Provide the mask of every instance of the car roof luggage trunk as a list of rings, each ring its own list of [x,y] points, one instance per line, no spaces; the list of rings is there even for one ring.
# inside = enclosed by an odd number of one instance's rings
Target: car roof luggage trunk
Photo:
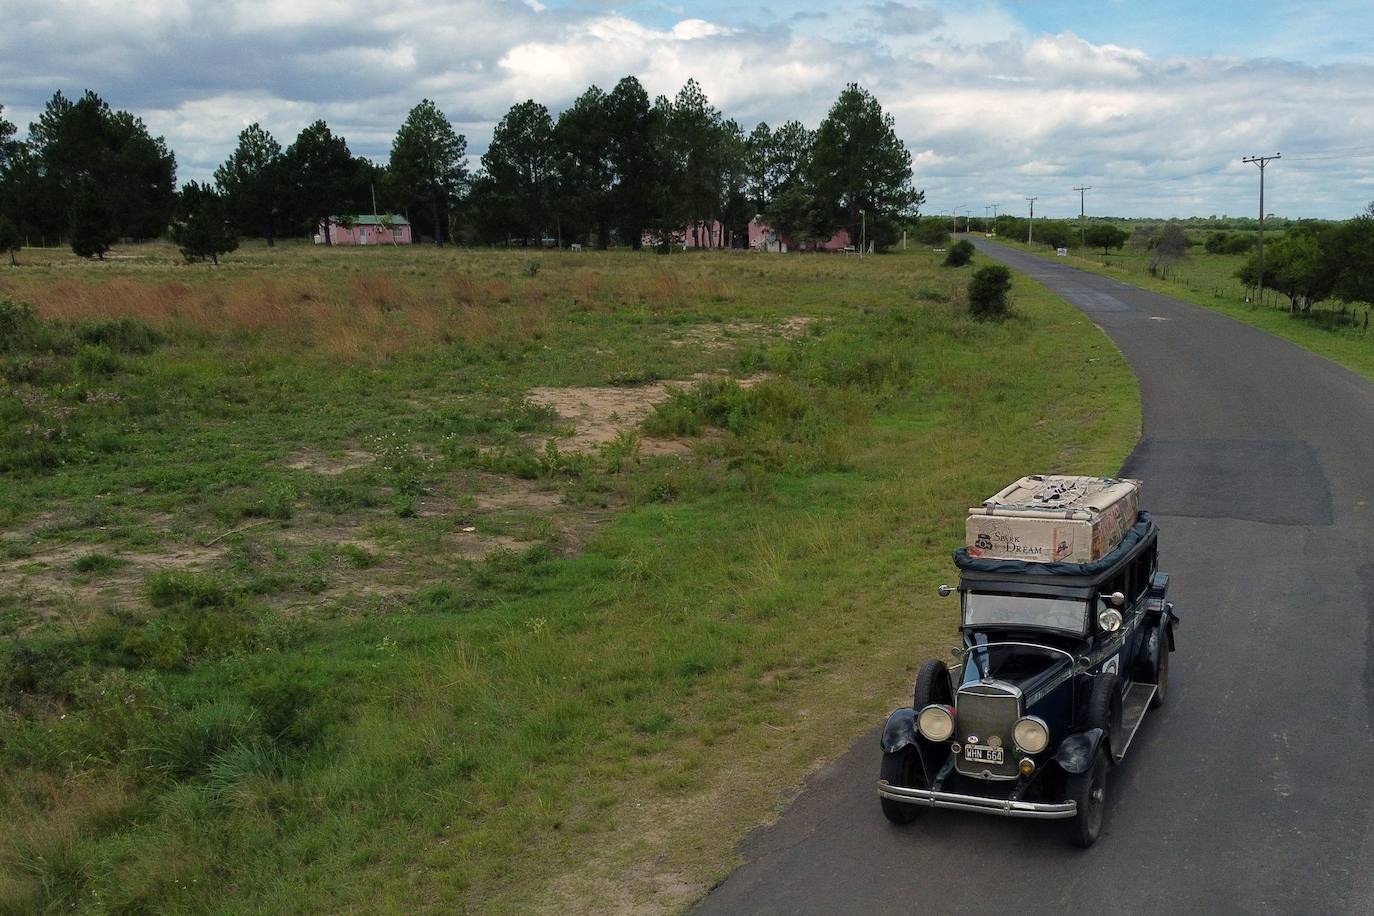
[[[1021,478],[967,513],[965,547],[969,558],[1017,560],[1034,563],[1094,563],[1114,551],[1138,520],[1140,482],[1131,479],[1054,475],[1035,475]]]

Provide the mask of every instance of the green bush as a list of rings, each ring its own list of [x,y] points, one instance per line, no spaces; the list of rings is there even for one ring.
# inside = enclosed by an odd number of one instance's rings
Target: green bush
[[[119,358],[109,347],[102,344],[82,344],[77,353],[76,366],[79,373],[89,376],[111,375],[119,370],[121,366]]]
[[[0,353],[25,353],[37,350],[41,335],[41,325],[30,305],[7,298],[0,297]]]
[[[157,607],[167,607],[180,604],[203,608],[224,606],[230,602],[231,596],[224,583],[216,577],[185,570],[165,570],[149,576],[146,588],[150,603]]]
[[[992,265],[976,270],[968,284],[969,309],[972,316],[979,320],[1001,320],[1009,314],[1008,296],[1011,286],[1011,274],[1008,268],[1001,265]]]
[[[943,262],[945,267],[961,267],[966,265],[971,261],[976,249],[970,241],[960,240],[950,247]]]

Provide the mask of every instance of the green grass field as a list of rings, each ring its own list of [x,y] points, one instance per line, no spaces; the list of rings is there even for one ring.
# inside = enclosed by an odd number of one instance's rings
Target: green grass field
[[[1083,315],[1018,277],[1012,318],[1001,325],[970,322],[962,295],[970,269],[944,270],[929,251],[879,257],[450,251],[247,247],[218,268],[178,266],[170,248],[118,250],[104,265],[28,250],[0,284],[0,591],[3,806],[0,900],[3,912],[370,912],[678,911],[728,870],[739,838],[778,809],[805,775],[902,702],[917,663],[951,643],[956,620],[933,590],[949,576],[965,508],[1025,472],[1114,473],[1139,434],[1138,389],[1122,357]]]
[[[1234,276],[1247,256],[1207,253],[1201,246],[1190,248],[1188,259],[1169,269],[1167,278],[1150,275],[1148,253],[1141,251],[1083,252],[1074,248],[1066,259],[1058,259],[1054,251],[1040,245],[1028,246],[1021,242],[998,239],[1003,242],[1048,257],[1209,308],[1286,339],[1374,380],[1374,314],[1370,303],[1320,302],[1309,316],[1291,315],[1287,297],[1273,290],[1266,290],[1263,307],[1248,300],[1253,294]]]

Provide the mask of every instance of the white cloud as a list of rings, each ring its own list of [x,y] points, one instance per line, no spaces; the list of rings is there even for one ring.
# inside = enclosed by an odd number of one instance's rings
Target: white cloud
[[[0,0],[0,101],[21,124],[33,118],[55,88],[71,94],[93,87],[114,105],[136,111],[177,150],[182,179],[205,178],[227,154],[245,123],[261,120],[285,146],[305,123],[323,117],[361,153],[384,159],[395,128],[420,97],[434,98],[481,154],[494,123],[512,103],[535,97],[556,112],[593,82],[607,89],[626,74],[638,75],[651,95],[674,93],[690,76],[697,79],[715,104],[744,125],[798,118],[814,127],[845,83],[857,80],[878,95],[914,154],[917,186],[926,188],[932,209],[972,199],[1019,210],[1025,195],[1040,194],[1037,212],[1076,213],[1075,183],[1091,183],[1090,208],[1116,213],[1250,212],[1256,177],[1237,162],[1248,153],[1359,146],[1374,132],[1374,66],[1364,62],[1318,67],[1271,59],[1157,57],[1131,47],[1089,41],[1072,32],[1033,34],[1001,4],[984,2],[952,7],[916,0],[885,0],[799,17],[743,6],[738,17],[696,9],[668,20],[612,10],[609,4],[547,5],[539,0],[396,0],[380,10],[359,0],[285,4],[268,0],[146,0],[132,4],[101,0],[28,4]],[[1366,203],[1370,159],[1278,163],[1268,176],[1272,209],[1293,215],[1347,215]]]

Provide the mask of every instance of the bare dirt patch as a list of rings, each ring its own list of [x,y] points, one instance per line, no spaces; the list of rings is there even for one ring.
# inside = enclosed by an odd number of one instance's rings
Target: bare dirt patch
[[[510,511],[552,512],[563,504],[562,492],[545,487],[538,482],[486,473],[473,474],[469,483],[474,491],[470,497],[476,510],[484,513]]]
[[[356,448],[348,448],[337,454],[328,454],[312,449],[296,453],[287,463],[288,468],[307,471],[326,476],[334,476],[353,470],[370,466],[375,460],[375,456],[369,452]]]
[[[668,400],[672,389],[685,389],[713,375],[699,374],[687,380],[665,381],[632,387],[598,387],[532,388],[527,397],[534,404],[552,409],[573,428],[573,434],[556,439],[559,449],[575,452],[594,452],[617,438],[621,433],[638,429],[658,404]],[[692,450],[685,441],[642,437],[640,444],[641,453],[648,455],[686,455]],[[742,388],[752,387],[767,376],[759,375],[737,379]]]
[[[123,550],[84,543],[63,542],[51,545],[35,544],[28,556],[0,563],[0,593],[21,597],[32,616],[34,625],[62,616],[70,622],[88,620],[107,607],[132,604],[141,600],[147,576],[153,572],[175,569],[204,569],[218,561],[225,553],[225,545],[172,544],[160,549]],[[95,573],[80,573],[75,567],[78,559],[95,553],[108,554],[123,563],[115,568]]]
[[[635,429],[650,415],[656,405],[668,399],[670,387],[683,387],[691,383],[662,382],[627,388],[606,387],[532,388],[527,397],[534,404],[551,409],[574,427],[573,435],[559,439],[559,447],[572,451],[593,451],[615,439],[622,431]]]

